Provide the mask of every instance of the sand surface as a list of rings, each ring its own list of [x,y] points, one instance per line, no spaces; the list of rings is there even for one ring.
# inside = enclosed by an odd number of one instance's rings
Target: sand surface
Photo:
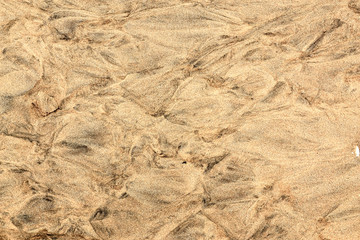
[[[0,240],[153,240],[276,240],[360,240],[360,160],[356,148],[360,143],[360,0],[97,0],[0,0]]]

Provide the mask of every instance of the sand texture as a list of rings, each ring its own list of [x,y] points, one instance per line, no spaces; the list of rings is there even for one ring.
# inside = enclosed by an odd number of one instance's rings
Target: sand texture
[[[0,0],[0,240],[278,240],[360,240],[360,160],[355,149],[360,140],[360,0],[32,0]]]

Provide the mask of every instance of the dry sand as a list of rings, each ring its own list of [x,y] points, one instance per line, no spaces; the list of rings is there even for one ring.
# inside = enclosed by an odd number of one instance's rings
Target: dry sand
[[[147,0],[0,0],[0,240],[7,240],[82,240],[120,240],[124,239],[191,240],[279,239],[290,240],[360,240],[360,160],[355,149],[360,142],[360,0]]]

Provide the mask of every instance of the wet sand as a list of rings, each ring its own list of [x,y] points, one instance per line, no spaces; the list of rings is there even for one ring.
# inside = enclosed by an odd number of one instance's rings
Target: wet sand
[[[79,0],[0,0],[0,240],[35,240],[43,239],[72,240],[153,240],[260,240],[355,240],[360,238],[360,158],[356,146],[360,146],[360,0],[298,0],[294,1],[246,0],[172,0],[127,1]]]

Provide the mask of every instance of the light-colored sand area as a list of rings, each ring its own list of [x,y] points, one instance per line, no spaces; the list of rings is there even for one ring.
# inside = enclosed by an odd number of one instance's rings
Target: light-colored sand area
[[[360,239],[360,160],[359,156],[360,132],[360,0],[172,0],[0,0],[0,240],[101,240],[238,240],[355,240]]]

